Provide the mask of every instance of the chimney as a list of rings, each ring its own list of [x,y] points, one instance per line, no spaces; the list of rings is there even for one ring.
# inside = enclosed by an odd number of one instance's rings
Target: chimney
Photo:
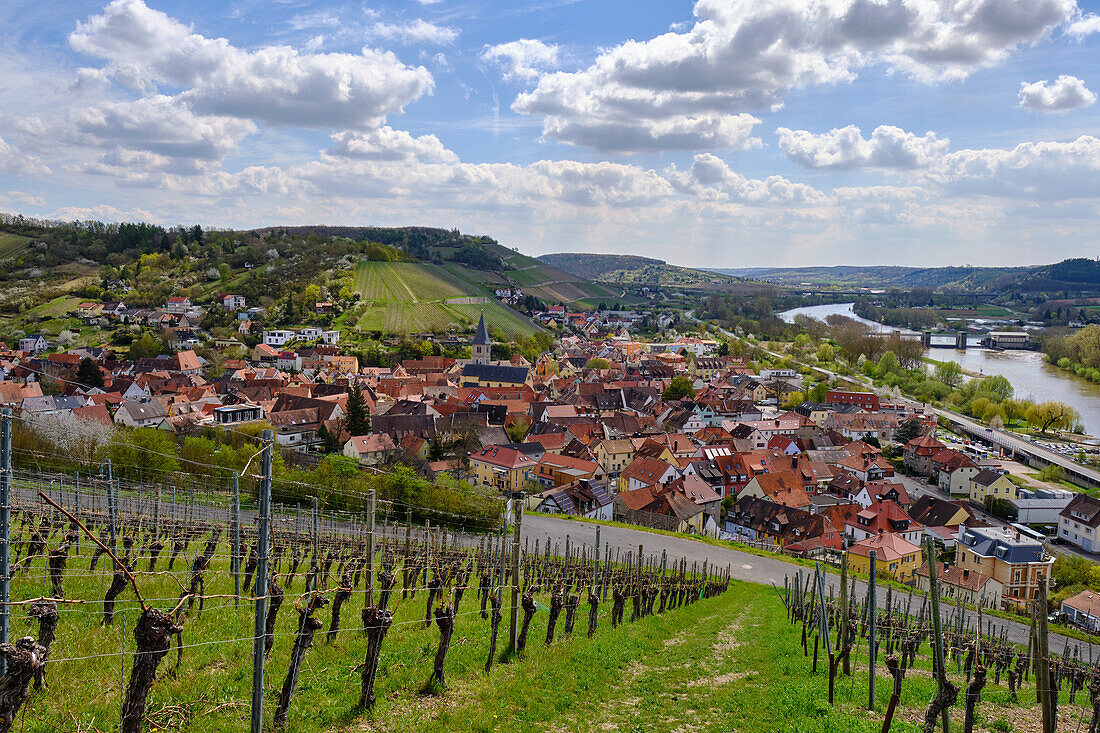
[[[946,560],[943,564],[943,571],[946,573],[948,571],[949,567],[948,561],[947,563]]]
[[[794,456],[793,459],[792,463],[792,467],[793,469],[797,469],[799,465],[799,460],[798,456]]]

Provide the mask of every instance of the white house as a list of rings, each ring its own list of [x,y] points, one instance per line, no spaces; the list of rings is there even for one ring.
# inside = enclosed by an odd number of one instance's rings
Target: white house
[[[175,296],[168,298],[165,309],[169,314],[178,315],[182,315],[192,308],[192,304],[188,297]]]
[[[24,352],[35,353],[49,349],[49,343],[40,335],[36,334],[32,334],[20,339],[19,350]]]
[[[168,416],[168,412],[158,400],[148,398],[137,400],[127,400],[117,409],[114,415],[114,422],[134,427],[156,427]]]
[[[222,300],[223,307],[227,310],[234,311],[240,310],[246,308],[246,300],[244,296],[236,295],[226,295]]]
[[[295,339],[296,335],[295,331],[291,330],[273,330],[269,331],[265,330],[263,333],[263,344],[270,346],[282,346]]]
[[[321,332],[320,338],[325,344],[334,345],[338,344],[341,334],[340,330],[329,330]]]

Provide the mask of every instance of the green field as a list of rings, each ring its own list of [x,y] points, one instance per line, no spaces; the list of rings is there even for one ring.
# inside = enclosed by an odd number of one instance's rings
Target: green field
[[[0,232],[0,259],[4,259],[17,256],[27,249],[30,241],[28,237],[6,232]]]
[[[493,300],[491,292],[463,279],[464,268],[442,267],[430,264],[370,262],[365,261],[356,266],[355,287],[367,309],[357,322],[360,329],[390,333],[465,330],[472,329],[482,311],[490,328],[498,328],[510,336],[529,336],[537,331],[537,327],[524,317]],[[473,299],[484,298],[486,302],[472,303],[454,303],[454,299]]]

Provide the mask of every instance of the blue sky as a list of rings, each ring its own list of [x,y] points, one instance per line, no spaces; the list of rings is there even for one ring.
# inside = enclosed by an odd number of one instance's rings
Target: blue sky
[[[0,210],[61,219],[138,220],[238,228],[277,224],[432,225],[488,234],[532,254],[561,251],[637,253],[695,266],[871,264],[1029,264],[1095,254],[1100,228],[1100,52],[1100,7],[1072,0],[709,0],[678,2],[408,0],[385,2],[16,2],[0,6],[0,22],[9,30],[0,44]]]

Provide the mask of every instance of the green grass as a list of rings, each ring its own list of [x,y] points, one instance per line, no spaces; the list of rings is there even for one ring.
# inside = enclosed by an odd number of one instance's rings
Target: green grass
[[[78,297],[72,296],[59,296],[47,302],[30,309],[31,314],[44,318],[58,318],[65,315],[75,310],[84,300]]]
[[[17,256],[23,253],[29,247],[30,238],[12,233],[6,232],[0,232],[0,259],[4,259]]]
[[[397,333],[458,330],[468,330],[475,325],[481,312],[485,312],[487,324],[492,328],[499,328],[509,336],[529,336],[538,330],[528,319],[490,299],[484,303],[453,303],[448,301],[458,298],[482,298],[492,295],[479,286],[463,279],[463,271],[428,264],[371,262],[363,261],[355,269],[355,287],[367,307],[357,323],[359,327],[366,330]]]
[[[343,608],[343,630],[331,646],[320,631],[303,665],[286,730],[309,732],[364,730],[423,732],[655,730],[744,731],[878,731],[891,688],[880,662],[875,713],[865,712],[867,668],[865,648],[853,655],[853,677],[838,679],[836,706],[826,704],[827,676],[810,674],[812,661],[800,652],[800,627],[788,624],[785,610],[772,588],[734,581],[728,593],[613,629],[609,621],[610,602],[600,603],[596,635],[586,638],[587,604],[580,605],[574,634],[545,647],[547,593],[540,593],[525,656],[483,673],[490,625],[477,614],[476,589],[465,592],[446,666],[447,686],[439,695],[422,695],[438,639],[438,629],[424,627],[424,592],[402,602],[399,590],[392,599],[396,623],[385,639],[376,686],[378,705],[369,715],[355,710],[366,640],[357,629],[364,596],[360,588]],[[120,692],[132,664],[133,630],[139,611],[131,590],[121,595],[114,625],[102,628],[100,600],[111,576],[102,559],[95,575],[88,572],[88,541],[81,556],[71,555],[65,581],[67,596],[89,602],[64,606],[47,674],[48,690],[33,692],[20,714],[22,732],[116,729]],[[228,598],[209,599],[203,613],[186,613],[182,664],[175,670],[175,651],[162,661],[147,707],[147,730],[216,733],[247,729],[250,696],[252,607]],[[271,720],[299,618],[292,607],[303,586],[300,573],[279,614],[274,651],[267,659],[265,718]],[[891,730],[910,731],[932,692],[927,644],[923,644],[916,669],[905,677],[901,708]],[[197,541],[177,561],[172,575],[139,573],[138,584],[153,606],[172,607],[186,578]],[[1009,705],[1006,687],[992,684],[992,674],[979,710],[986,725],[999,718],[1036,720],[1033,682],[1019,695],[1025,706]],[[41,559],[12,582],[15,602],[45,594]],[[223,555],[207,575],[207,595],[232,593]],[[18,605],[12,617],[12,637],[36,633]],[[1068,704],[1068,696],[1058,708],[1065,722],[1074,724],[1082,709]],[[507,645],[507,613],[501,627],[501,654]],[[951,676],[958,684],[964,676],[951,662]],[[163,553],[158,569],[164,571],[168,555]],[[318,616],[328,625],[329,607]],[[952,715],[962,713],[962,695]],[[124,639],[129,654],[120,657]]]

